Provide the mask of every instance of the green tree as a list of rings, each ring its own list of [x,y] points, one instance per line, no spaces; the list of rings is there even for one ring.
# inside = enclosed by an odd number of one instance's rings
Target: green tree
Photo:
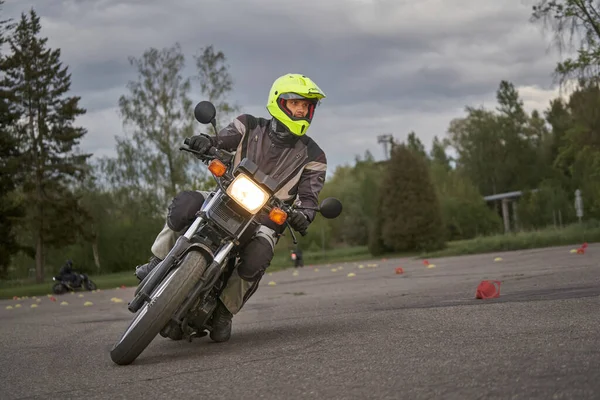
[[[480,192],[485,195],[535,187],[547,172],[547,168],[541,168],[539,164],[543,158],[538,154],[548,133],[538,113],[534,112],[530,117],[523,109],[523,103],[513,85],[506,81],[502,81],[497,92],[498,109],[494,112],[480,108],[466,107],[467,117],[451,121],[448,131],[450,144],[458,152],[457,168],[476,185]]]
[[[226,57],[222,51],[215,52],[213,45],[209,45],[200,49],[199,53],[194,57],[198,73],[196,78],[200,83],[201,92],[206,98],[206,99],[214,104],[217,111],[218,127],[223,126],[224,122],[234,113],[239,112],[239,106],[232,104],[226,100],[228,95],[233,90],[233,80],[229,72],[229,67],[226,63]]]
[[[19,150],[23,155],[20,159],[24,182],[20,189],[28,206],[28,222],[35,242],[36,280],[42,283],[44,276],[45,250],[47,246],[59,247],[74,242],[87,220],[87,216],[72,190],[74,184],[85,176],[88,154],[81,154],[76,147],[86,133],[85,129],[73,125],[76,117],[86,112],[78,106],[80,97],[67,97],[71,83],[69,69],[60,62],[60,49],[46,49],[47,38],[40,38],[41,27],[38,15],[32,8],[28,14],[23,13],[13,35],[8,41],[10,54],[3,62],[4,88],[11,100],[8,104],[10,114],[23,116],[13,126],[15,136],[19,144]]]
[[[5,82],[0,82],[0,236],[2,240],[0,244],[0,279],[6,279],[12,256],[17,253],[20,248],[16,236],[16,231],[18,220],[24,217],[24,205],[17,201],[15,191],[20,182],[20,165],[19,158],[20,154],[18,143],[12,128],[20,116],[17,110],[10,109],[11,94],[5,86]],[[13,27],[12,19],[0,21],[0,52],[6,42],[6,36],[11,33]],[[0,64],[4,70],[5,55],[0,53]],[[1,8],[5,1],[0,1]]]
[[[568,170],[570,177],[570,191],[581,189],[587,216],[600,219],[600,88],[594,83],[590,83],[571,94],[568,104],[568,108],[572,121],[572,125],[566,132],[563,145],[560,150],[556,163],[560,168]]]
[[[121,194],[128,195],[131,203],[142,202],[149,204],[153,210],[153,214],[162,213],[170,199],[190,181],[189,167],[193,157],[179,150],[185,138],[193,135],[194,128],[192,103],[189,96],[191,86],[190,79],[182,77],[185,61],[179,43],[171,47],[162,49],[150,48],[144,52],[141,58],[130,57],[129,62],[138,72],[137,80],[128,82],[129,95],[120,96],[119,105],[125,128],[131,128],[131,136],[116,137],[117,157],[113,159],[102,159],[103,170],[113,186],[124,190]]]
[[[380,223],[381,240],[386,247],[396,251],[419,250],[433,250],[441,248],[445,245],[444,230],[439,201],[434,187],[431,181],[426,161],[417,155],[404,144],[394,145],[388,167],[382,181],[378,213],[378,219]]]
[[[553,31],[556,45],[561,52],[566,49],[572,49],[575,40],[577,48],[577,56],[573,58],[568,58],[557,64],[555,72],[563,84],[569,79],[576,77],[597,80],[600,72],[600,6],[596,0],[537,0],[532,10],[531,21],[535,23],[544,23],[545,27]]]
[[[495,194],[506,191],[503,174],[502,165],[505,156],[501,134],[501,130],[496,116],[493,112],[480,108],[466,107],[467,116],[463,118],[458,118],[451,121],[448,129],[449,143],[454,148],[458,155],[456,168],[464,173],[477,187],[483,195]]]
[[[407,141],[407,147],[416,154],[424,158],[425,159],[427,159],[427,154],[424,146],[420,139],[419,139],[414,131],[412,131],[408,134]]]
[[[469,239],[481,235],[487,235],[501,232],[502,224],[499,214],[489,207],[476,187],[470,180],[459,171],[446,168],[443,164],[435,162],[431,164],[431,176],[441,205],[442,215],[448,239],[452,240]]]
[[[430,157],[433,164],[441,166],[444,170],[449,171],[451,170],[450,158],[446,152],[446,143],[439,140],[437,136],[434,136],[432,144],[432,149],[430,153]]]

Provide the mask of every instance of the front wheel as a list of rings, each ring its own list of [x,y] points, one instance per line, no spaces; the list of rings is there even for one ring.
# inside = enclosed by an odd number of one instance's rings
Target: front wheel
[[[171,271],[151,294],[151,302],[145,303],[120,339],[113,347],[110,352],[111,358],[117,365],[127,365],[133,362],[143,351],[169,321],[172,316],[182,303],[204,273],[207,267],[207,261],[202,253],[195,251],[187,253],[177,268]]]
[[[59,295],[63,294],[67,292],[67,287],[61,283],[59,282],[54,284],[52,290],[55,294]]]
[[[97,289],[97,288],[96,284],[92,281],[88,279],[84,284],[84,286],[88,291],[92,291]]]

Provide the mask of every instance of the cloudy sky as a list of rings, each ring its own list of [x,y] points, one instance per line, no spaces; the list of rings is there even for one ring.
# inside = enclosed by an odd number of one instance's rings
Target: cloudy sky
[[[73,76],[73,93],[82,97],[82,104],[89,112],[78,121],[90,131],[82,144],[83,149],[98,155],[114,155],[114,136],[123,132],[117,109],[118,97],[126,92],[125,84],[136,77],[126,58],[131,55],[138,57],[149,47],[168,47],[179,41],[188,58],[188,75],[194,74],[192,57],[201,47],[212,44],[226,55],[234,81],[234,90],[230,97],[246,112],[268,117],[265,107],[267,92],[275,78],[287,72],[303,73],[314,79],[327,95],[308,133],[327,152],[331,171],[335,165],[351,163],[356,155],[368,149],[379,159],[384,157],[376,136],[388,132],[402,141],[412,129],[429,149],[434,135],[444,136],[450,120],[464,115],[464,105],[495,107],[495,92],[501,79],[509,80],[517,86],[528,109],[544,110],[557,93],[551,74],[559,55],[549,49],[549,40],[540,27],[529,22],[532,0],[301,0],[7,0],[2,13],[16,18],[32,6],[42,18],[42,35],[48,37],[50,47],[61,47],[63,61],[70,66]]]

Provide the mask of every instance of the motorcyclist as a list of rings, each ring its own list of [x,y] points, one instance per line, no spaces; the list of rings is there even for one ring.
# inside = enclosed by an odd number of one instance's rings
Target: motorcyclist
[[[304,266],[303,259],[302,251],[298,246],[293,250],[292,251],[292,259],[294,263],[295,268],[302,267]]]
[[[81,283],[81,279],[78,273],[73,270],[73,262],[69,258],[61,268],[58,275],[62,278],[60,279],[64,281],[70,282],[73,287],[78,287]]]
[[[309,207],[318,207],[318,196],[324,184],[327,166],[325,153],[306,133],[312,121],[316,107],[325,96],[321,89],[309,78],[300,74],[286,74],[275,80],[270,90],[266,107],[272,118],[268,119],[242,114],[236,118],[215,137],[199,135],[190,138],[189,147],[200,152],[205,152],[212,146],[230,151],[236,151],[234,166],[246,157],[258,165],[259,169],[279,182],[278,191],[274,194],[282,201]],[[229,340],[231,333],[232,318],[255,292],[264,273],[273,258],[275,246],[285,226],[278,226],[265,215],[259,219],[261,226],[241,251],[239,264],[229,278],[213,315],[213,329],[210,336],[214,341],[221,342]],[[141,280],[165,258],[179,236],[184,233],[195,218],[195,214],[201,207],[208,193],[195,191],[183,191],[175,197],[169,207],[166,224],[157,237],[151,249],[153,255],[147,264],[136,267],[136,276]],[[295,231],[306,230],[315,217],[315,210],[303,210],[290,215],[287,220]]]

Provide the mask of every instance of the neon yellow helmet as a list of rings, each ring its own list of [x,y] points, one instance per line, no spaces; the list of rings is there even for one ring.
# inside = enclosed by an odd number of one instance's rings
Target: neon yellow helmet
[[[320,100],[326,97],[323,91],[309,78],[304,75],[290,73],[277,78],[274,82],[270,90],[266,108],[272,116],[286,126],[291,133],[298,136],[304,135],[307,131],[314,115],[315,108],[319,104]],[[290,99],[303,99],[312,100],[306,117],[294,117],[286,105],[286,101]]]

